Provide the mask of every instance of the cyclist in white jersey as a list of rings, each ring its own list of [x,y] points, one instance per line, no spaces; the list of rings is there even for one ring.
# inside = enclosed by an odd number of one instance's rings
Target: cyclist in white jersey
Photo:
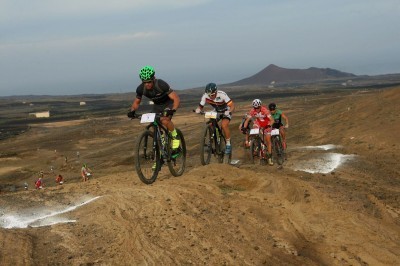
[[[205,92],[202,97],[199,105],[197,109],[196,108],[196,113],[200,113],[207,102],[213,107],[215,111],[219,113],[223,113],[222,118],[221,127],[225,135],[226,141],[226,148],[225,153],[230,154],[232,149],[231,148],[231,144],[230,140],[231,136],[229,128],[229,124],[232,117],[232,113],[234,110],[234,103],[224,91],[218,90],[216,83],[210,83],[206,85]]]

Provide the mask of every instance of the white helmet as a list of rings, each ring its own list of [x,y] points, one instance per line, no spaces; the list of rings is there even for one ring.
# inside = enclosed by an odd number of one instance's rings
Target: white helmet
[[[260,107],[262,103],[260,99],[254,99],[252,103],[252,105],[255,109],[256,108]]]

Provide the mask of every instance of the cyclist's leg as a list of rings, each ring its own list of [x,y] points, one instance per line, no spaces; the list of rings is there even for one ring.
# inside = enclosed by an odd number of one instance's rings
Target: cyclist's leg
[[[243,131],[245,119],[242,119],[242,121],[239,125],[239,131],[246,136],[245,137],[244,147],[247,147],[248,142],[247,133],[248,132]]]
[[[225,152],[226,154],[230,154],[231,152],[231,144],[230,140],[231,136],[229,128],[230,118],[230,116],[225,116],[222,118],[221,127],[223,132],[226,140],[226,147]]]
[[[164,127],[166,127],[172,137],[172,149],[178,149],[180,144],[180,141],[177,137],[177,133],[174,125],[172,121],[172,116],[164,116],[160,118],[160,120]],[[153,108],[153,112],[160,113],[163,111],[167,108],[172,108],[173,104],[173,100],[170,100],[166,102],[166,103],[158,105],[154,105]]]
[[[245,144],[246,148],[250,147],[249,135],[250,129],[249,127],[246,131],[245,138]]]
[[[225,116],[222,120],[221,125],[221,127],[224,133],[224,135],[226,139],[226,140],[230,139],[231,134],[230,133],[229,125],[230,121],[230,118],[226,117]]]
[[[158,113],[162,113],[166,108],[172,108],[173,104],[173,102],[174,101],[170,100],[165,103],[161,104],[157,104],[153,105],[152,112]],[[175,129],[174,125],[172,121],[172,116],[164,116],[160,118],[160,119],[164,127],[165,126],[171,133]]]
[[[273,154],[272,153],[271,135],[271,128],[269,127],[264,130],[264,134],[265,142],[267,143],[268,149],[267,147],[269,155]]]
[[[268,156],[268,163],[269,165],[273,165],[272,158],[272,150],[271,133],[271,127],[269,127],[264,130],[264,139],[267,144]]]
[[[282,143],[283,149],[286,149],[286,133],[284,129],[284,126],[281,124],[279,128],[280,135],[282,139]]]

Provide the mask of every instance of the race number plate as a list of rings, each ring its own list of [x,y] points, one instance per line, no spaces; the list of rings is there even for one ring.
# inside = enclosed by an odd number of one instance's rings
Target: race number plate
[[[145,113],[147,114],[143,114],[141,117],[141,119],[140,123],[149,123],[154,122],[155,118],[155,115],[157,114],[153,113]]]
[[[279,129],[272,129],[271,132],[271,136],[278,135],[279,135]]]
[[[205,112],[205,118],[212,119],[216,119],[217,117],[217,112],[209,111],[211,112]]]
[[[252,129],[251,129],[249,134],[252,135],[258,135],[259,133],[259,128],[254,128]]]

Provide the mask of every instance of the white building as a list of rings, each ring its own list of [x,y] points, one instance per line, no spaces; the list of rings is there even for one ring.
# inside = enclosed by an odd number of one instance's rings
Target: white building
[[[43,112],[39,112],[33,113],[29,113],[29,116],[32,116],[38,118],[46,118],[50,117],[50,111],[47,111]]]

